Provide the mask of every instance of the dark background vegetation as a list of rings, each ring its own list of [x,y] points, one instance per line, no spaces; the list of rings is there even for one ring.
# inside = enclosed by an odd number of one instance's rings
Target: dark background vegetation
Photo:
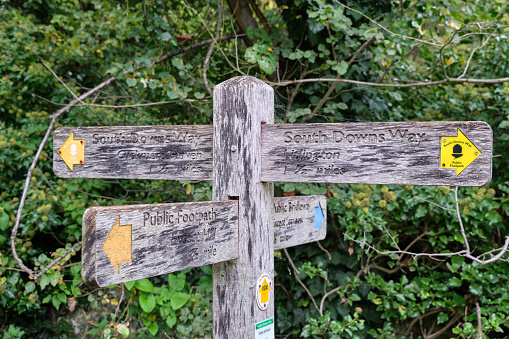
[[[252,75],[268,82],[276,90],[276,119],[278,123],[469,120],[488,121],[494,132],[493,181],[481,188],[459,188],[459,209],[475,256],[499,248],[508,234],[509,178],[507,153],[509,144],[509,83],[498,81],[479,83],[446,82],[428,87],[417,83],[460,77],[467,66],[464,78],[499,79],[509,75],[507,28],[509,17],[505,1],[394,1],[342,0],[349,10],[337,1],[307,0],[245,0],[222,2],[220,36],[239,34],[219,41],[206,63],[210,44],[193,46],[217,35],[218,3],[206,0],[96,1],[26,0],[0,3],[0,335],[4,338],[128,337],[191,338],[211,337],[211,268],[204,267],[96,290],[81,283],[79,249],[35,281],[19,268],[11,252],[10,238],[28,170],[50,122],[49,116],[74,99],[68,88],[78,96],[113,76],[117,80],[60,116],[57,126],[212,124],[212,98],[202,78],[205,71],[209,87],[237,75]],[[277,338],[476,338],[481,331],[485,338],[509,338],[508,256],[484,266],[458,255],[441,260],[397,254],[382,255],[377,251],[395,251],[397,246],[410,252],[441,253],[461,251],[466,246],[459,230],[454,193],[445,187],[276,183],[278,194],[326,194],[328,198],[328,236],[321,244],[326,252],[314,243],[289,249],[289,253],[317,306],[299,282],[284,252],[275,252]],[[28,267],[39,271],[81,239],[82,214],[87,207],[142,203],[201,201],[211,199],[211,182],[77,179],[58,179],[52,172],[52,142],[51,137],[39,158],[30,185],[15,245],[20,257]],[[379,83],[412,84],[416,86],[397,88],[325,81],[320,78]],[[294,79],[317,79],[306,83],[277,84]],[[120,107],[155,102],[167,103],[147,106]],[[158,57],[171,53],[173,57],[154,63]],[[477,305],[482,318],[479,329]]]

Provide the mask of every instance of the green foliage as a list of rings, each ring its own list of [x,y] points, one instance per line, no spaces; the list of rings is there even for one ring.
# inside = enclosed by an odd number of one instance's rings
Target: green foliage
[[[87,288],[82,281],[79,248],[34,282],[18,269],[9,242],[27,173],[49,124],[49,116],[74,98],[60,82],[79,95],[113,76],[117,80],[86,100],[87,105],[77,105],[59,118],[57,126],[212,124],[212,101],[203,82],[203,65],[208,45],[182,52],[181,48],[210,38],[214,34],[217,17],[216,2],[200,0],[189,7],[185,1],[92,1],[33,0],[0,4],[0,184],[0,309],[5,316],[0,326],[4,338],[89,336],[94,337],[167,337],[192,338],[211,337],[212,316],[211,311],[212,281],[210,266],[100,289]],[[464,251],[466,243],[459,229],[454,194],[449,188],[369,185],[326,185],[277,183],[277,191],[301,195],[328,194],[328,237],[321,243],[328,253],[313,244],[288,249],[307,291],[299,284],[284,255],[276,252],[276,332],[291,337],[326,338],[404,338],[424,336],[420,328],[441,330],[446,337],[465,338],[477,335],[477,304],[480,308],[483,336],[493,338],[509,336],[508,254],[498,261],[483,266],[459,255],[439,259],[432,254]],[[235,75],[247,74],[271,81],[322,78],[391,83],[429,82],[463,74],[465,78],[503,78],[508,73],[507,8],[503,1],[343,1],[353,12],[336,1],[310,0],[258,2],[269,26],[246,29],[253,46],[245,45],[240,38],[216,43],[207,74],[210,87]],[[471,249],[476,256],[502,246],[509,231],[509,177],[507,156],[509,137],[509,83],[460,84],[399,88],[367,87],[344,83],[313,81],[274,87],[277,95],[276,120],[281,123],[383,121],[482,120],[492,125],[494,136],[493,181],[482,188],[460,188],[458,204]],[[82,214],[87,207],[143,203],[202,201],[211,199],[211,182],[126,180],[58,179],[52,172],[53,143],[50,137],[33,172],[15,246],[24,263],[40,272],[81,238]],[[222,35],[240,32],[232,13],[225,8]],[[388,253],[400,249],[429,256]],[[193,34],[192,40],[179,45],[182,36]],[[167,53],[174,55],[160,63],[152,63]],[[159,105],[124,107],[155,102],[167,102]],[[447,44],[440,49],[431,44]],[[366,17],[378,20],[380,27]]]

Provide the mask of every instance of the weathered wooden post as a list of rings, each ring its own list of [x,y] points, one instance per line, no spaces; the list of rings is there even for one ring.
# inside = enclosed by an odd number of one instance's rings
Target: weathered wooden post
[[[255,324],[274,318],[273,277],[274,260],[273,195],[273,183],[261,183],[261,124],[273,123],[274,116],[273,111],[274,100],[272,88],[256,78],[244,76],[233,78],[216,86],[214,90],[214,122],[213,189],[214,200],[238,200],[239,208],[239,259],[213,265],[213,302],[214,338],[255,338]]]

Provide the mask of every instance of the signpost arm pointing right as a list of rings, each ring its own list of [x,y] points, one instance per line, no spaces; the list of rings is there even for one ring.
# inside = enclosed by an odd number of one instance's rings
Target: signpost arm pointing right
[[[268,306],[264,311],[259,307],[256,300],[258,291],[257,280],[262,274],[267,274],[273,282],[274,253],[273,200],[273,183],[261,183],[261,123],[273,123],[273,106],[274,100],[272,88],[261,81],[252,77],[236,77],[217,85],[214,90],[214,123],[213,190],[214,200],[239,200],[239,259],[213,265],[213,338],[218,339],[238,338],[255,339],[255,324],[274,317],[274,309],[273,286],[270,286]]]

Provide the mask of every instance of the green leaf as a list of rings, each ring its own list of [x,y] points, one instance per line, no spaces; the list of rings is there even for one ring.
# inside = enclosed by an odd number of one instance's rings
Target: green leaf
[[[156,305],[156,300],[154,295],[150,293],[148,293],[142,292],[139,298],[140,305],[144,312],[150,313],[155,307]]]
[[[58,310],[60,305],[61,305],[61,302],[57,295],[53,295],[51,300],[54,307]]]
[[[127,326],[124,324],[119,324],[118,326],[117,324],[117,329],[118,333],[119,333],[125,338],[127,338],[129,336],[130,332],[128,326]]]
[[[58,271],[56,270],[51,270],[48,274],[49,279],[52,286],[56,286],[58,283],[60,279],[60,275]]]
[[[159,39],[162,41],[167,41],[171,39],[172,37],[172,36],[169,32],[165,32],[161,34],[160,33]]]
[[[460,242],[460,243],[464,243],[464,239],[461,233],[460,232],[456,232],[454,235],[454,240]]]
[[[154,336],[157,334],[158,330],[158,326],[157,322],[152,322],[148,328],[147,328],[151,335]]]
[[[166,322],[167,326],[171,329],[176,324],[177,320],[177,318],[175,314],[172,314],[166,318]]]
[[[134,287],[139,290],[146,292],[152,292],[154,291],[154,287],[152,283],[147,279],[136,280]]]
[[[48,275],[47,273],[43,275],[42,275],[40,279],[39,280],[39,284],[41,288],[41,289],[45,289],[45,288],[50,282],[50,280]]]
[[[179,309],[185,305],[189,299],[190,297],[190,295],[185,293],[179,292],[177,292],[173,294],[170,300],[172,308],[175,310]]]
[[[133,87],[136,86],[137,82],[138,81],[134,78],[128,78],[126,81],[129,87]]]
[[[135,285],[136,281],[131,281],[127,282],[124,282],[124,286],[129,290],[131,290],[134,285]]]
[[[339,65],[337,64],[332,67],[332,69],[338,72],[338,74],[343,75],[347,72],[348,68],[348,65],[343,59]]]
[[[194,94],[195,98],[199,99],[203,99],[205,96],[205,94],[201,92],[195,92]]]
[[[354,301],[358,301],[361,300],[360,296],[356,295],[358,294],[352,293],[350,296],[350,300]]]
[[[186,277],[184,273],[180,273],[177,275],[173,274],[169,274],[168,277],[168,283],[170,288],[175,291],[179,291],[179,292],[183,290],[185,286],[185,283]]]
[[[33,282],[29,282],[25,285],[25,289],[27,293],[30,293],[35,290],[35,284]]]
[[[9,223],[10,219],[8,214],[4,211],[3,211],[0,217],[0,230],[4,231],[9,228]]]
[[[483,291],[483,290],[482,286],[474,284],[473,284],[469,286],[469,291],[474,294],[477,295],[482,295]]]
[[[439,324],[447,322],[449,318],[448,315],[442,312],[440,313],[439,314],[437,318],[437,323]]]
[[[448,285],[451,287],[458,287],[462,285],[462,281],[456,277],[454,277],[449,280]]]
[[[464,306],[466,301],[464,297],[460,295],[456,294],[454,294],[453,297],[453,307],[462,307]]]

